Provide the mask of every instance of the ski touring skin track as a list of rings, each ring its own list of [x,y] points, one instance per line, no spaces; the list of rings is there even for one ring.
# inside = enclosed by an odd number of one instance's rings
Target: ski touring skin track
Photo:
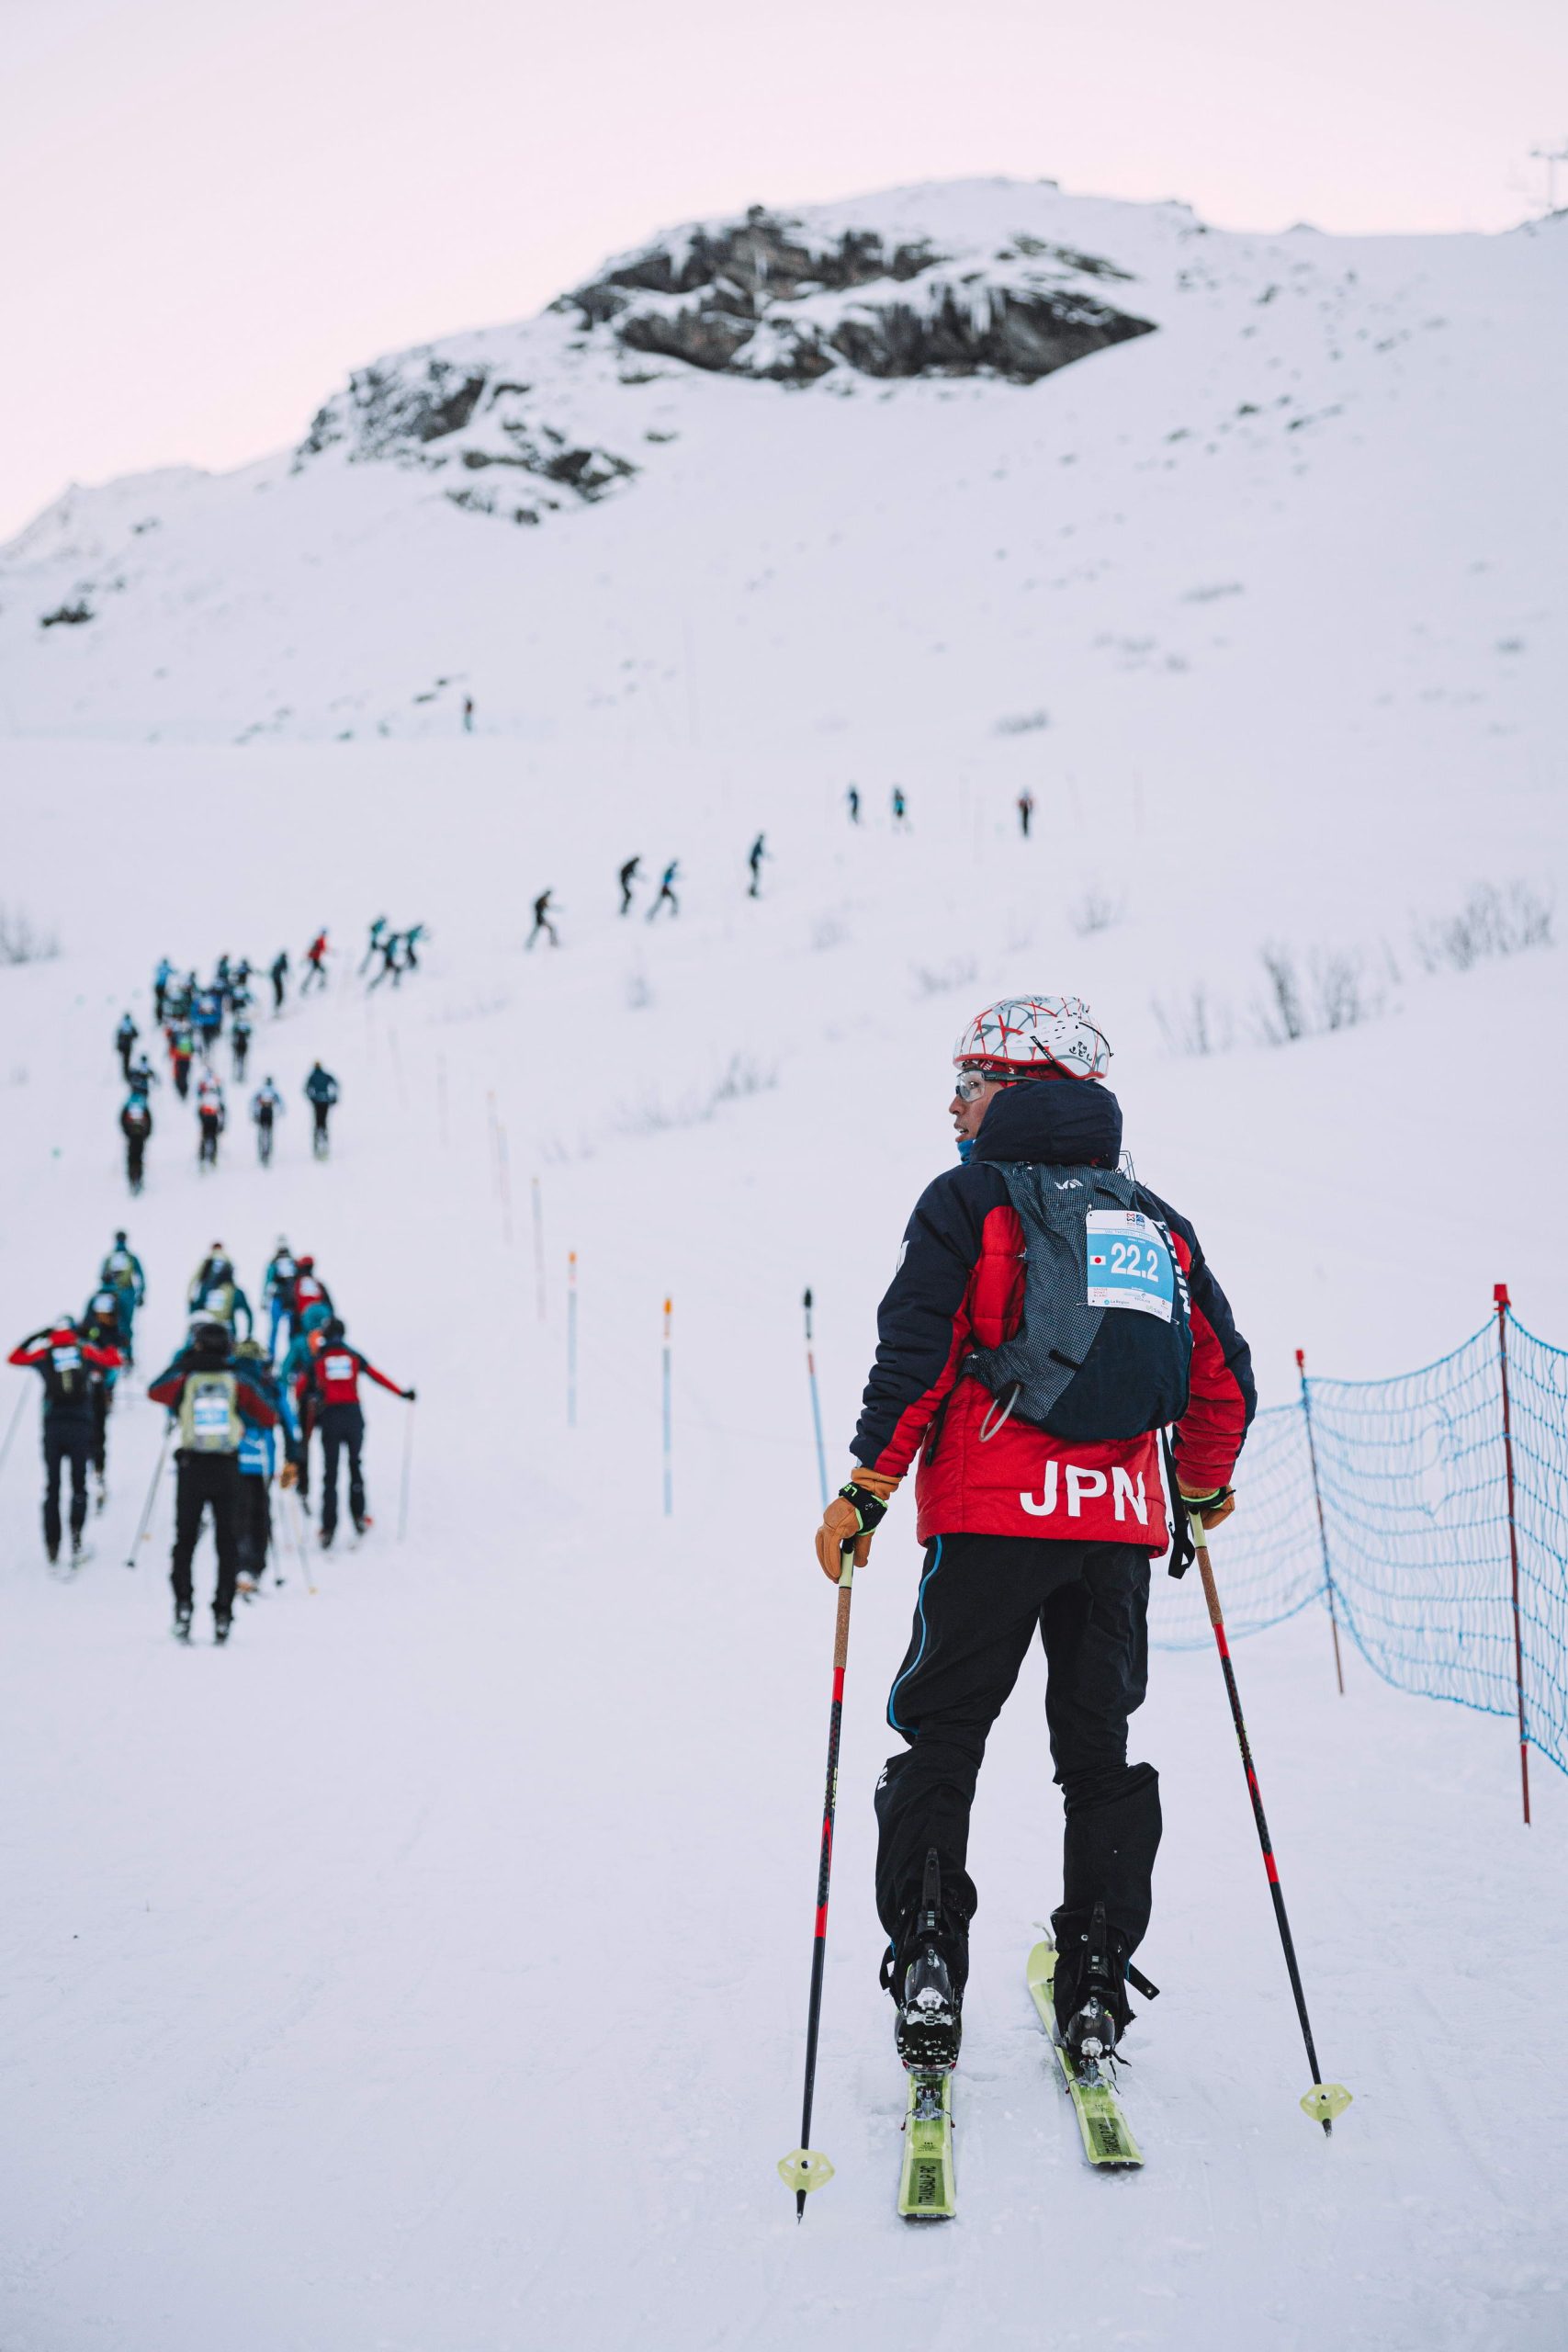
[[[1143,2166],[1144,2157],[1107,2079],[1097,2064],[1076,2070],[1057,2031],[1053,1996],[1054,1978],[1057,1955],[1055,1943],[1048,1939],[1037,1944],[1030,1954],[1027,1971],[1028,1986],[1037,2012],[1050,2038],[1061,2077],[1074,2107],[1087,2158],[1093,2167],[1108,2169],[1132,2169]]]
[[[953,2145],[952,2073],[909,2072],[903,2153],[897,2206],[898,2216],[911,2222],[947,2221],[956,2216],[956,2188]]]

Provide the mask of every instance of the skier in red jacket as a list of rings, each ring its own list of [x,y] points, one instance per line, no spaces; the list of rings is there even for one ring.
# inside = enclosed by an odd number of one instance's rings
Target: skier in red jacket
[[[51,1326],[23,1340],[9,1352],[8,1363],[39,1371],[44,1386],[42,1438],[46,1481],[43,1506],[44,1544],[51,1565],[57,1561],[62,1539],[61,1492],[62,1464],[69,1461],[72,1474],[70,1524],[72,1564],[76,1566],[84,1556],[84,1532],[88,1508],[87,1473],[95,1443],[94,1374],[117,1371],[123,1360],[118,1348],[96,1345],[85,1340],[69,1317],[62,1317]]]
[[[1077,998],[1006,1000],[983,1012],[958,1041],[953,1113],[961,1165],[934,1180],[917,1204],[879,1319],[879,1338],[846,1484],[828,1507],[817,1542],[820,1566],[837,1582],[846,1547],[857,1564],[917,1453],[918,1532],[926,1553],[910,1645],[888,1701],[888,1722],[907,1746],[888,1762],[877,1789],[877,1907],[890,1940],[882,1979],[897,2004],[897,2046],[912,2069],[955,2064],[975,1887],[966,1871],[969,1814],[987,1737],[1038,1629],[1047,1659],[1047,1730],[1065,1808],[1064,1893],[1055,1913],[1057,2026],[1075,2055],[1108,2055],[1129,2020],[1124,1980],[1148,1922],[1160,1817],[1156,1770],[1127,1760],[1128,1721],[1146,1692],[1149,1564],[1168,1544],[1159,1433],[1172,1423],[1180,1490],[1211,1526],[1234,1508],[1228,1482],[1255,1406],[1249,1355],[1190,1223],[1119,1168],[1122,1114],[1102,1080],[1111,1050]]]
[[[321,1329],[319,1343],[299,1385],[308,1427],[321,1430],[323,1451],[323,1486],[319,1540],[323,1549],[332,1545],[337,1523],[339,1460],[345,1449],[348,1455],[349,1510],[356,1533],[362,1534],[371,1523],[367,1510],[361,1459],[366,1424],[357,1385],[362,1374],[409,1403],[415,1401],[415,1390],[400,1387],[345,1341],[343,1320],[333,1317]]]

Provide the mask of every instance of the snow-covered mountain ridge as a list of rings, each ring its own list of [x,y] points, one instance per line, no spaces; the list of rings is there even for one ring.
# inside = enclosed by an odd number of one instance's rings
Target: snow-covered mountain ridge
[[[690,225],[619,257],[531,321],[447,338],[357,369],[288,451],[220,478],[180,468],[64,494],[0,554],[0,718],[13,729],[209,739],[447,732],[469,694],[481,729],[550,745],[654,724],[704,758],[753,742],[761,709],[773,741],[872,732],[882,754],[909,760],[940,737],[945,758],[1043,708],[1104,749],[1106,688],[1134,671],[1165,679],[1158,739],[1180,742],[1199,695],[1169,684],[1217,662],[1309,706],[1338,739],[1405,684],[1511,729],[1547,613],[1552,527],[1539,489],[1552,462],[1551,381],[1562,364],[1567,242],[1557,220],[1506,236],[1353,240],[1211,232],[1186,209],[1074,198],[1047,184],[985,180]],[[1206,758],[1222,750],[1232,721],[1202,712]]]

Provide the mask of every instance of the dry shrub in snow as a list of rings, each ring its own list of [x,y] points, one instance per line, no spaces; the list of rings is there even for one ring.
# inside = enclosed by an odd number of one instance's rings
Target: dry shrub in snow
[[[1293,949],[1271,944],[1259,951],[1267,979],[1266,992],[1256,1007],[1257,1027],[1263,1042],[1280,1046],[1309,1035],[1330,1033],[1363,1023],[1383,1012],[1387,1001],[1381,984],[1371,975],[1365,956],[1358,951],[1314,950],[1303,968]]]
[[[1418,925],[1414,933],[1415,951],[1427,972],[1447,968],[1463,973],[1483,958],[1511,955],[1552,943],[1553,902],[1520,880],[1505,887],[1488,883],[1475,886],[1457,913]]]
[[[1111,928],[1124,920],[1124,901],[1113,899],[1102,889],[1091,888],[1084,892],[1070,914],[1071,926],[1078,937],[1087,937]]]
[[[971,956],[956,956],[941,967],[919,966],[910,967],[918,994],[923,997],[947,993],[971,985],[977,978],[977,964]]]
[[[705,1124],[726,1103],[745,1099],[777,1087],[777,1067],[759,1063],[750,1057],[737,1052],[707,1089],[694,1091],[670,1103],[658,1094],[647,1095],[640,1104],[621,1110],[613,1123],[617,1132],[632,1135],[662,1133]]]
[[[61,954],[57,934],[38,931],[25,912],[0,906],[0,965],[17,966],[53,959]]]
[[[1229,1050],[1234,1041],[1234,1023],[1228,1005],[1213,999],[1203,983],[1194,983],[1185,996],[1168,1004],[1156,1001],[1152,1006],[1155,1020],[1171,1053],[1187,1057],[1203,1057]]]

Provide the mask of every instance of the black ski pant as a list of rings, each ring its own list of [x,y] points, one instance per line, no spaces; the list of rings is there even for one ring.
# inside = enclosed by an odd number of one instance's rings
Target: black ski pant
[[[177,1608],[187,1610],[193,1605],[192,1563],[205,1511],[210,1507],[218,1565],[213,1607],[215,1618],[231,1615],[238,1568],[237,1532],[241,1477],[236,1455],[225,1453],[199,1454],[181,1449],[176,1454],[175,1533],[172,1555],[171,1580]]]
[[[62,1538],[61,1487],[63,1464],[70,1463],[72,1481],[69,1527],[73,1542],[81,1536],[88,1512],[87,1473],[96,1438],[90,1419],[47,1417],[43,1428],[43,1456],[45,1467],[45,1487],[42,1516],[46,1545],[51,1555],[57,1555]]]
[[[328,1124],[331,1106],[325,1103],[312,1102],[314,1122],[312,1135],[312,1148],[316,1157],[326,1157],[329,1145]]]
[[[324,1535],[333,1533],[337,1522],[339,1466],[341,1457],[345,1451],[348,1458],[348,1498],[350,1514],[357,1529],[366,1517],[366,1499],[361,1459],[365,1430],[364,1411],[358,1404],[329,1404],[321,1408],[315,1424],[321,1435],[323,1456],[321,1527]]]
[[[236,1523],[236,1574],[259,1584],[263,1577],[271,1538],[269,1480],[265,1474],[240,1472]]]
[[[143,1163],[146,1146],[146,1136],[138,1135],[129,1135],[126,1139],[128,1184],[133,1193],[140,1191],[143,1179]]]
[[[92,1465],[101,1481],[107,1476],[107,1421],[112,1404],[112,1390],[107,1381],[95,1384],[91,1391],[93,1419]]]
[[[962,1973],[964,1928],[978,1900],[966,1867],[970,1811],[989,1728],[1010,1694],[1037,1630],[1047,1663],[1046,1721],[1055,1773],[1066,1803],[1063,1896],[1055,1917],[1059,1942],[1103,1902],[1108,1921],[1134,1950],[1149,1925],[1152,1870],[1162,1827],[1156,1770],[1126,1760],[1129,1720],[1146,1695],[1150,1554],[1129,1544],[957,1533],[934,1539],[927,1548],[910,1644],[888,1700],[888,1722],[908,1744],[886,1767],[874,1798],[879,1829],[875,1887],[879,1917],[897,1949],[920,1897],[926,1855],[934,1847],[940,1861],[943,1904]]]

